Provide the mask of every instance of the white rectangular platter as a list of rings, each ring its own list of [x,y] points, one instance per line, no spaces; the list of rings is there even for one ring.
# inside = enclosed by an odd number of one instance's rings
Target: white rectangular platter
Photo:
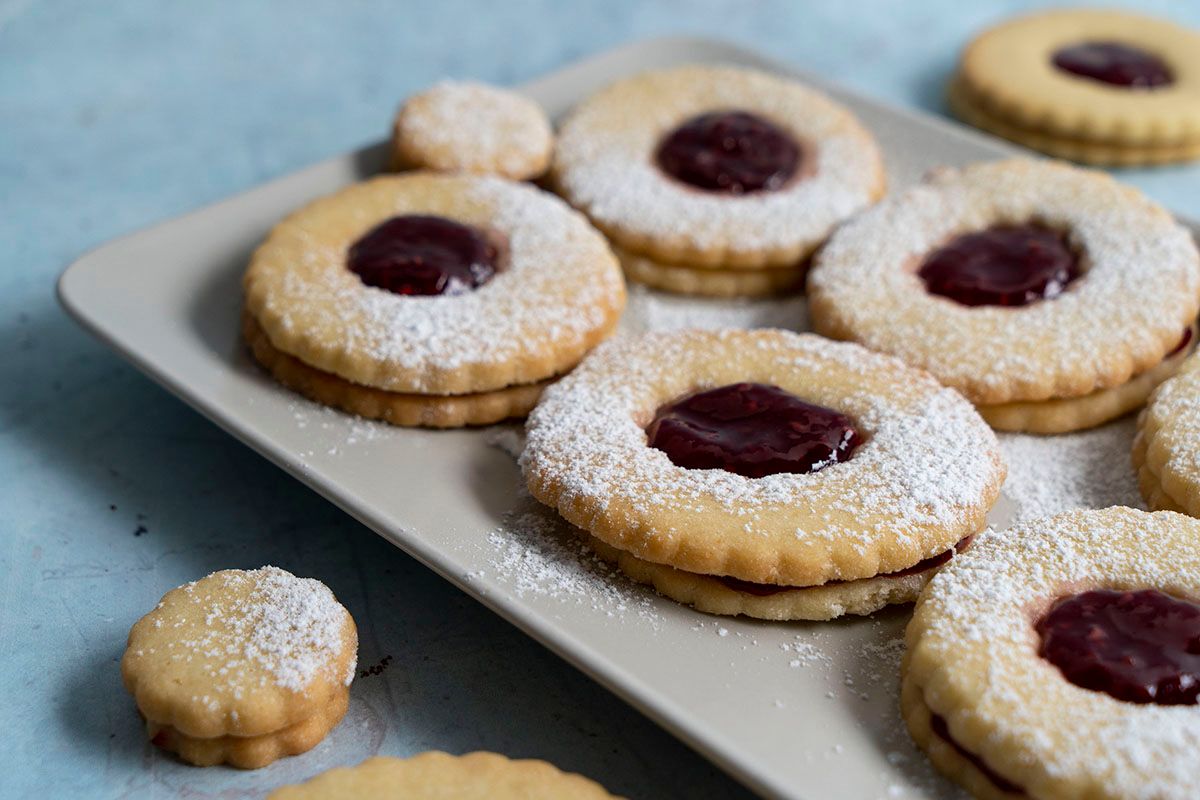
[[[252,249],[280,217],[305,202],[379,170],[384,146],[376,146],[319,164],[196,212],[103,246],[71,265],[59,283],[61,302],[78,321],[191,406],[605,685],[763,796],[785,798],[921,798],[958,796],[957,790],[935,776],[908,741],[896,707],[897,671],[906,609],[825,625],[761,623],[703,616],[630,584],[580,553],[566,526],[526,497],[511,452],[520,428],[441,432],[391,429],[318,408],[277,387],[249,362],[239,343],[240,277]],[[997,524],[1073,505],[1138,504],[1126,454],[1132,425],[1126,420],[1092,433],[1054,439],[1004,437],[1013,474],[991,521]],[[891,187],[903,187],[937,164],[958,164],[1013,152],[995,141],[937,118],[878,105],[811,76],[800,76],[847,103],[876,135],[885,150]],[[788,68],[727,44],[690,39],[638,42],[571,66],[521,88],[556,116],[602,85],[632,72],[686,62],[728,62],[792,73]],[[803,298],[758,303],[693,301],[634,290],[625,330],[701,324],[805,326]]]

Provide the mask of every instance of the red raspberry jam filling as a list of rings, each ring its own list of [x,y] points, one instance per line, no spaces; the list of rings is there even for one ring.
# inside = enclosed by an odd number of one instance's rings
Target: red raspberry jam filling
[[[1037,224],[994,226],[985,230],[959,236],[929,254],[924,260],[917,273],[930,293],[945,297],[967,306],[1020,306],[1059,295],[1080,273],[1079,258],[1069,245],[1066,234]]]
[[[1138,48],[1111,41],[1095,41],[1082,43],[1062,48],[1055,52],[1052,61],[1057,68],[1075,75],[1112,85],[1129,88],[1153,88],[1169,85],[1174,82],[1174,76],[1166,63],[1154,54]]]
[[[1170,358],[1182,352],[1190,343],[1193,336],[1193,332],[1191,327],[1185,329],[1184,333],[1179,342],[1164,358]]]
[[[965,748],[951,736],[945,718],[931,712],[930,723],[932,732],[952,747],[959,755],[970,763],[1002,792],[1024,796],[1026,793],[1022,787],[1006,779],[995,772],[978,756]]]
[[[1156,590],[1127,591],[1095,590],[1059,599],[1034,626],[1041,639],[1039,655],[1059,668],[1066,680],[1083,688],[1106,693],[1116,699],[1135,703],[1165,705],[1196,705],[1200,699],[1200,604],[1176,598]]]
[[[481,230],[441,217],[420,215],[404,215],[390,218],[363,235],[348,250],[348,266],[365,284],[403,295],[456,295],[475,289],[492,278],[497,270],[498,248]]]
[[[958,542],[953,548],[925,559],[909,567],[894,572],[881,574],[874,577],[897,578],[917,574],[943,566],[957,553],[964,551],[969,545],[973,537],[967,536]],[[799,588],[812,588],[758,583],[742,580],[729,576],[714,576],[729,589],[757,596],[769,596]],[[841,580],[833,580],[820,585],[826,586],[846,583]]]
[[[697,393],[660,408],[646,431],[649,445],[664,452],[675,465],[690,469],[721,469],[751,478],[757,478],[779,473],[811,473],[849,458],[862,440],[850,417],[828,408],[808,403],[778,387],[754,383],[739,383]]]
[[[802,155],[800,146],[791,135],[766,119],[745,111],[707,113],[692,118],[668,134],[659,145],[655,156],[659,167],[673,178],[700,189],[736,195],[776,190],[784,186],[799,170]]]

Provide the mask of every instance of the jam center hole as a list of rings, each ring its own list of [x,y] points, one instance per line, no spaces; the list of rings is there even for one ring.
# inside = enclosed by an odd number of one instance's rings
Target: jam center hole
[[[1103,692],[1119,700],[1135,703],[1166,705],[1196,705],[1200,696],[1200,604],[1176,598],[1156,590],[1130,591],[1094,590],[1060,599],[1035,625],[1040,641],[1039,655],[1059,668],[1066,680],[1082,688]]]
[[[1052,61],[1055,67],[1071,74],[1118,87],[1150,89],[1169,85],[1174,82],[1174,76],[1166,62],[1151,52],[1113,41],[1091,41],[1060,48],[1053,54]]]
[[[968,306],[1021,306],[1060,295],[1081,273],[1080,259],[1069,243],[1066,233],[1035,223],[1017,225],[997,225],[981,231],[958,236],[925,257],[917,272],[929,292]]]
[[[648,445],[664,452],[675,465],[690,469],[721,469],[751,478],[780,473],[811,473],[833,464],[848,460],[863,440],[850,417],[834,410],[809,403],[775,386],[753,383],[738,383],[693,394],[660,408],[647,430]]]
[[[802,155],[800,144],[787,132],[768,120],[748,112],[731,111],[701,114],[685,122],[666,136],[657,147],[656,158],[659,168],[675,179],[699,189],[735,195],[778,190],[788,183],[799,171]]]
[[[402,295],[454,295],[468,292],[486,283],[498,272],[500,248],[482,230],[441,217],[424,215],[402,215],[385,220],[353,243],[348,251],[347,266],[366,285],[383,289]]]

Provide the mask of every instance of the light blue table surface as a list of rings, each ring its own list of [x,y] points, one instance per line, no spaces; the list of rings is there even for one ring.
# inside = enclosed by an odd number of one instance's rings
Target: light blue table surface
[[[0,4],[0,696],[0,797],[244,797],[369,753],[486,749],[548,759],[635,798],[745,797],[744,791],[636,712],[169,396],[71,323],[53,301],[53,281],[66,264],[94,245],[382,136],[399,99],[445,75],[514,84],[628,39],[674,32],[725,36],[895,103],[942,112],[941,91],[958,49],[973,31],[1031,3],[979,2],[676,2],[334,3],[3,0]],[[127,630],[169,588],[217,569],[268,562],[326,581],[360,622],[362,666],[392,657],[386,671],[356,682],[352,724],[314,752],[255,773],[184,768],[148,746],[116,667]],[[1200,166],[1124,173],[1127,179],[1181,212],[1200,217]],[[1200,3],[1143,2],[1144,9],[1200,27]]]

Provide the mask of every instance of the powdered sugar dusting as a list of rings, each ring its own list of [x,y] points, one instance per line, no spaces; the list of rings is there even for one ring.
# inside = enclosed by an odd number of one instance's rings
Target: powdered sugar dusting
[[[554,170],[559,189],[632,252],[642,252],[638,240],[675,240],[696,251],[748,252],[783,250],[797,255],[823,240],[833,226],[870,203],[880,180],[880,157],[876,144],[848,112],[815,90],[786,79],[739,67],[683,67],[640,75],[617,83],[584,102],[565,123],[559,135]],[[716,109],[736,109],[761,114],[789,131],[804,143],[805,157],[812,160],[813,174],[780,190],[735,197],[697,191],[667,177],[653,162],[652,153],[663,135],[690,117]]]
[[[959,170],[943,170],[928,182],[888,198],[839,228],[817,257],[807,284],[822,328],[923,367],[976,401],[990,403],[1078,396],[1118,384],[1160,362],[1200,310],[1200,259],[1190,233],[1153,202],[1102,174],[1058,164],[1018,159],[978,164]],[[1002,223],[1023,223],[1031,219],[1068,232],[1072,245],[1080,250],[1085,274],[1055,299],[1019,307],[965,306],[928,293],[912,264],[954,235]]]
[[[204,610],[203,627],[194,633],[195,618],[186,624],[187,636],[167,643],[167,647],[178,651],[172,658],[190,660],[196,657],[211,660],[217,690],[238,697],[259,683],[253,676],[264,669],[275,685],[296,692],[304,692],[322,673],[348,686],[355,675],[356,657],[351,654],[347,665],[343,637],[348,615],[327,587],[317,580],[300,578],[271,565],[253,571],[227,570],[182,587],[190,602]],[[166,619],[162,624],[178,626],[180,620]],[[329,674],[337,666],[345,670],[341,675]]]
[[[1200,597],[1200,524],[1190,518],[1165,512],[1150,514],[1130,509],[1114,508],[1070,513],[980,535],[977,543],[934,577],[916,614],[922,628],[913,643],[913,674],[929,702],[934,698],[964,698],[965,706],[934,708],[952,725],[1019,753],[1027,771],[1025,785],[1038,792],[1048,780],[1082,782],[1081,793],[1132,798],[1188,798],[1200,783],[1200,761],[1194,757],[1200,737],[1200,715],[1196,707],[1125,703],[1067,682],[1055,666],[1037,656],[1037,636],[1030,623],[1030,606],[1087,587],[1154,588],[1185,596]],[[986,685],[980,686],[975,668],[963,669],[963,663],[977,664],[980,656],[988,666]]]
[[[441,169],[459,169],[480,173],[495,172],[517,178],[531,177],[541,172],[549,158],[553,136],[546,114],[534,101],[517,93],[476,82],[444,80],[409,100],[398,118],[397,135],[402,139],[406,154],[420,157],[421,165]]]

